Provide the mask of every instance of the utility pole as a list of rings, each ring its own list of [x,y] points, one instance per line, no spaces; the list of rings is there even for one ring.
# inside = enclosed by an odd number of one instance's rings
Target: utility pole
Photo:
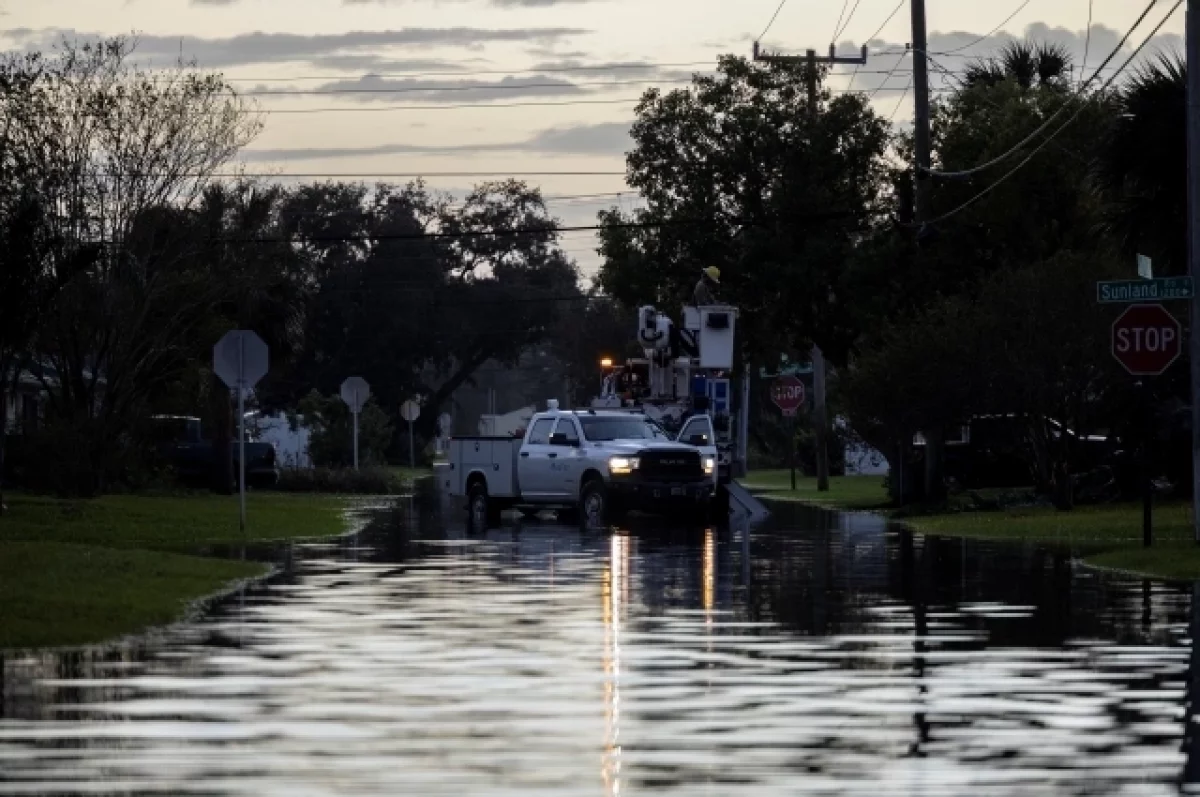
[[[1200,0],[1188,0],[1186,28],[1187,77],[1188,196],[1189,273],[1195,280],[1200,281]],[[1189,344],[1192,421],[1192,446],[1193,520],[1195,540],[1200,544],[1200,296],[1192,298],[1190,308]]]
[[[912,45],[914,98],[915,190],[915,224],[920,237],[924,224],[931,219],[930,173],[931,159],[931,133],[925,0],[910,0],[912,23]],[[944,429],[924,429],[925,447],[925,499],[936,503],[943,498],[944,473]]]
[[[829,491],[828,420],[826,393],[826,364],[823,352],[815,343],[810,351],[814,377],[814,420],[816,444],[816,460],[818,491]],[[818,64],[866,65],[868,52],[867,46],[863,44],[860,57],[837,56],[835,46],[831,43],[828,56],[818,56],[815,50],[809,49],[804,57],[807,66],[806,73],[809,118],[814,128],[818,118]],[[799,56],[765,55],[760,52],[759,43],[754,43],[754,61],[793,63],[799,60]]]

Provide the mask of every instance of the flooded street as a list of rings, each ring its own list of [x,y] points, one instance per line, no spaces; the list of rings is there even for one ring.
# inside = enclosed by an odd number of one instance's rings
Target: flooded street
[[[1200,763],[1200,743],[1188,736],[1191,589],[1090,572],[1039,548],[886,534],[881,520],[783,506],[759,529],[667,529],[648,519],[609,536],[540,521],[469,535],[461,512],[433,505],[418,513],[388,512],[354,540],[293,548],[286,573],[161,638],[106,653],[5,657],[0,735],[0,794],[393,795],[841,794],[862,795],[1177,795],[1185,772]]]

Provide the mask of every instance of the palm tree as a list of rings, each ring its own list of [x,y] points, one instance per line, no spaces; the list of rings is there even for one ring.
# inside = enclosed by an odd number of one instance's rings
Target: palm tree
[[[1013,82],[1023,89],[1027,90],[1038,87],[1068,88],[1074,68],[1068,50],[1062,45],[1050,43],[1035,43],[1027,41],[1013,42],[1006,45],[997,57],[979,60],[966,67],[963,82],[966,87],[992,87],[1008,81]]]
[[[1187,137],[1187,65],[1179,54],[1163,56],[1135,71],[1118,96],[1119,118],[1098,166],[1099,181],[1108,193],[1107,227],[1127,252],[1149,255],[1169,273],[1185,273],[1187,261]]]

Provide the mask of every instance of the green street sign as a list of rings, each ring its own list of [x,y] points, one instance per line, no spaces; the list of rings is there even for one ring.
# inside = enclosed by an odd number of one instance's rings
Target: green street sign
[[[760,378],[770,378],[772,379],[783,376],[797,376],[811,374],[813,370],[811,363],[789,363],[771,372],[764,368],[760,368]]]
[[[1097,298],[1099,303],[1130,303],[1151,302],[1194,298],[1194,280],[1190,277],[1174,277],[1170,278],[1144,279],[1097,282]]]

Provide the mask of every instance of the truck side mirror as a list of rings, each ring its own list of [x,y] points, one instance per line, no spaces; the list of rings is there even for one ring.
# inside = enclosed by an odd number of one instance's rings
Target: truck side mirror
[[[707,445],[709,439],[707,435],[703,434],[695,434],[689,437],[688,444],[690,445],[699,447]]]
[[[550,436],[549,444],[553,446],[572,447],[576,447],[579,441],[570,440],[565,433],[555,433]]]

